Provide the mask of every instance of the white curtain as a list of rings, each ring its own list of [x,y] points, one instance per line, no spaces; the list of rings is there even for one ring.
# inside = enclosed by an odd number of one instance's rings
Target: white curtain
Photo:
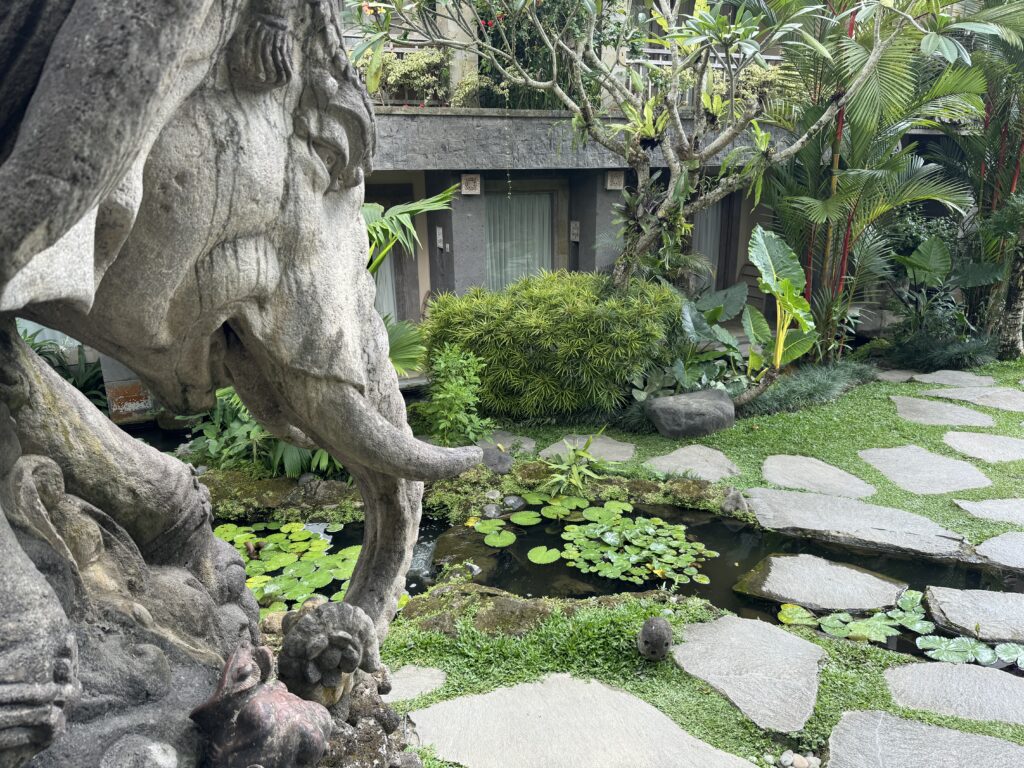
[[[398,320],[394,267],[394,259],[403,257],[396,247],[384,260],[379,266],[375,274],[376,290],[375,307],[381,316],[390,315],[393,320]]]
[[[719,201],[713,205],[698,212],[694,217],[691,244],[693,252],[703,255],[709,262],[713,271],[713,275],[717,274],[719,265],[721,232],[722,201]],[[700,282],[706,284],[714,285],[714,277],[701,277]]]
[[[487,289],[499,290],[509,283],[543,269],[551,269],[553,242],[552,233],[553,193],[498,193],[486,196],[487,251]]]

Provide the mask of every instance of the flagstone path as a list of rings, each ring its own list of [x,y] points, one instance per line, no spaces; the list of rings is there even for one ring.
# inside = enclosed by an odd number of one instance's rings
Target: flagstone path
[[[970,408],[958,405],[913,397],[899,396],[889,397],[896,405],[898,415],[905,420],[914,423],[929,425],[991,427],[995,423],[992,417]]]
[[[394,671],[391,675],[392,691],[382,697],[385,702],[395,702],[409,700],[441,688],[446,683],[447,675],[443,670],[430,667],[422,667],[414,665],[406,665]]]
[[[720,451],[701,445],[687,445],[668,454],[655,457],[645,462],[645,466],[658,472],[670,475],[690,475],[709,482],[714,482],[740,474],[739,468]]]
[[[557,456],[565,456],[567,452],[566,444],[574,448],[582,448],[590,438],[591,442],[588,452],[596,458],[606,461],[619,462],[629,461],[635,453],[635,447],[632,443],[619,441],[604,435],[591,436],[587,435],[569,434],[541,451],[539,455],[546,459],[551,459]]]
[[[914,444],[895,448],[877,448],[858,451],[859,456],[873,466],[900,488],[917,494],[938,494],[984,487],[991,485],[991,481],[971,463],[933,453]]]
[[[787,455],[774,455],[766,458],[762,467],[762,475],[767,482],[781,487],[847,497],[860,498],[872,495],[877,489],[872,485],[851,474],[815,458]]]
[[[972,664],[932,663],[906,664],[886,670],[885,677],[895,703],[900,706],[970,719],[1024,724],[1024,679],[994,668],[987,668]]]
[[[932,619],[939,626],[955,634],[966,635],[991,643],[1010,642],[1024,642],[1024,593],[998,592],[983,590],[963,590],[931,586],[925,591],[925,601]]]

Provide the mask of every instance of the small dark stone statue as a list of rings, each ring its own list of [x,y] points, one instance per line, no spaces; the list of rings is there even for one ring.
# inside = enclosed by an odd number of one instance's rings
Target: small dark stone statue
[[[229,658],[215,692],[209,700],[195,709],[190,716],[209,740],[208,765],[214,768],[245,768],[256,765],[266,768],[311,768],[319,763],[327,750],[334,727],[333,719],[327,709],[317,703],[304,700],[293,694],[279,681],[268,682],[273,666],[272,652],[265,646],[255,648],[244,641]]]
[[[637,636],[637,649],[645,659],[652,661],[661,661],[666,657],[671,646],[673,638],[672,626],[663,618],[659,617],[652,617],[647,619]]]

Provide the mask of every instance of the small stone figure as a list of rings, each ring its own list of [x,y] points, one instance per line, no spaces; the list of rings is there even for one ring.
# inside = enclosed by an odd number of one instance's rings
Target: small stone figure
[[[190,716],[210,742],[208,756],[210,768],[247,768],[255,764],[265,768],[311,768],[317,765],[327,750],[335,726],[330,713],[321,705],[296,697],[279,681],[267,682],[273,665],[271,650],[266,647],[254,647],[245,640],[228,659],[216,691],[209,700],[195,709]]]
[[[637,647],[641,655],[646,659],[652,661],[661,661],[666,657],[673,641],[673,634],[671,626],[663,617],[652,617],[647,619],[637,636]]]
[[[372,673],[380,666],[378,641],[372,620],[359,608],[347,603],[329,603],[313,600],[308,602],[298,611],[287,614],[283,621],[284,640],[279,658],[279,676],[291,691],[304,698],[332,708],[354,687],[353,676],[357,669]]]

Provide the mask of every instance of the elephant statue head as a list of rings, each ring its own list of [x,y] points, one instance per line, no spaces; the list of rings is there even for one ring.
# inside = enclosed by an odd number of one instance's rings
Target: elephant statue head
[[[383,634],[400,591],[420,515],[421,481],[455,474],[480,461],[477,448],[444,449],[413,439],[395,373],[389,361],[385,327],[374,309],[374,283],[367,270],[367,236],[361,213],[364,177],[370,170],[375,137],[372,109],[358,76],[343,50],[337,3],[326,0],[195,0],[175,4],[179,28],[154,34],[152,56],[171,72],[130,71],[127,64],[108,62],[104,71],[121,68],[130,102],[119,121],[97,113],[103,105],[91,104],[79,124],[93,138],[70,137],[74,159],[53,138],[54,123],[77,97],[67,90],[93,62],[84,55],[74,73],[50,72],[48,63],[0,175],[16,168],[27,197],[43,210],[24,211],[21,202],[1,200],[22,218],[1,227],[0,306],[61,330],[125,363],[141,377],[161,402],[177,413],[196,413],[212,406],[217,388],[232,384],[256,417],[279,437],[331,451],[356,478],[365,501],[367,520],[363,557],[352,580],[348,600],[363,610]],[[72,200],[37,185],[70,183],[64,161],[83,165]],[[85,6],[105,18],[131,4],[78,1],[70,14]],[[86,274],[90,290],[61,283],[46,265],[65,264],[59,275]],[[76,50],[69,40],[61,55],[71,57]],[[152,73],[149,91],[136,81]],[[126,55],[147,57],[133,47]]]

